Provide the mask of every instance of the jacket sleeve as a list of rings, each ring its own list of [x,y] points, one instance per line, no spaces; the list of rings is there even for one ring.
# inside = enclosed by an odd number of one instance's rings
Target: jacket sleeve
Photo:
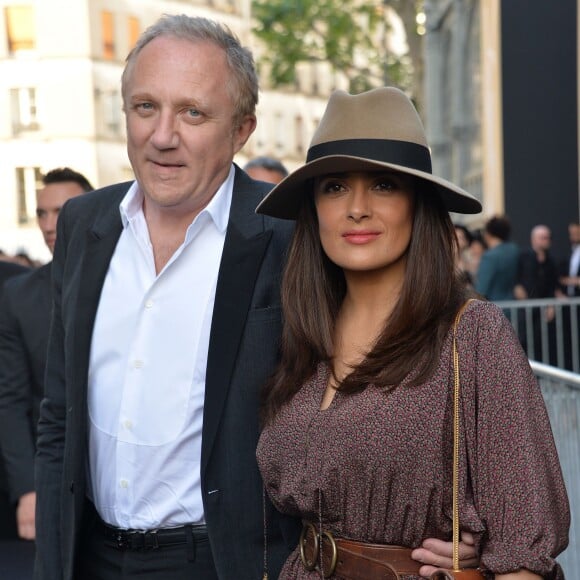
[[[540,388],[510,323],[495,305],[479,302],[467,318],[462,341],[459,335],[461,370],[466,378],[462,395],[466,400],[464,410],[469,469],[475,507],[486,529],[481,546],[481,563],[495,574],[513,572],[523,567],[550,580],[563,579],[562,571],[554,558],[567,547],[570,516],[568,500],[548,415]]]
[[[53,260],[52,273],[53,314],[49,338],[44,398],[41,404],[38,431],[35,471],[35,486],[37,493],[36,522],[36,559],[34,576],[35,580],[55,580],[63,578],[61,547],[61,519],[60,512],[64,454],[66,419],[65,362],[63,322],[61,316],[62,308],[62,280],[67,242],[66,229],[66,204],[61,211],[57,227],[57,241]]]
[[[18,304],[14,299],[20,289],[19,279],[14,279],[6,283],[0,304],[0,445],[6,469],[11,501],[16,502],[23,495],[34,490],[34,457],[35,451],[32,424],[32,377],[29,358],[19,319],[16,315]]]

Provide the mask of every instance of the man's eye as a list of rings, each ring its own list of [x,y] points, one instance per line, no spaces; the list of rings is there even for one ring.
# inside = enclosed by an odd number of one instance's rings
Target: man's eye
[[[200,116],[201,114],[198,109],[192,108],[190,109],[188,109],[188,115],[194,118],[196,118]]]

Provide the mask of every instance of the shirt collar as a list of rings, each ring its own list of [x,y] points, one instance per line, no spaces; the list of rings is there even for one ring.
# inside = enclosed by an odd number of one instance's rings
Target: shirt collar
[[[235,175],[235,168],[232,163],[229,173],[227,177],[205,208],[198,215],[194,220],[200,215],[205,214],[209,215],[220,233],[225,233],[228,223],[233,191],[233,187]],[[134,181],[122,200],[119,208],[124,229],[128,226],[129,222],[140,214],[142,214],[143,194],[140,189],[138,182]]]

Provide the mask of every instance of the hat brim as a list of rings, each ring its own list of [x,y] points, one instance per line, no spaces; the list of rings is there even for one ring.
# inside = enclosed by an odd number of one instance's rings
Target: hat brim
[[[481,212],[482,208],[481,202],[470,194],[450,182],[426,172],[395,164],[381,162],[353,156],[332,155],[317,159],[306,164],[289,175],[274,187],[256,208],[256,213],[263,214],[278,218],[292,220],[297,218],[304,197],[307,192],[303,190],[308,180],[322,175],[348,172],[374,170],[383,168],[414,176],[433,185],[443,201],[448,211],[465,214],[475,214]]]

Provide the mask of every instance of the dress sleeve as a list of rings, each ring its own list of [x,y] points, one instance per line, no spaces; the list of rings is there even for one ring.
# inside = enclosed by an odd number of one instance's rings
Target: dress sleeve
[[[481,541],[481,565],[495,573],[509,573],[524,568],[551,580],[564,579],[562,571],[554,559],[567,546],[570,521],[569,505],[548,416],[540,388],[517,338],[509,322],[498,308],[490,303],[476,302],[466,313],[458,334],[458,346],[462,372],[466,379],[462,388],[463,403],[467,450],[474,505],[486,529]]]

